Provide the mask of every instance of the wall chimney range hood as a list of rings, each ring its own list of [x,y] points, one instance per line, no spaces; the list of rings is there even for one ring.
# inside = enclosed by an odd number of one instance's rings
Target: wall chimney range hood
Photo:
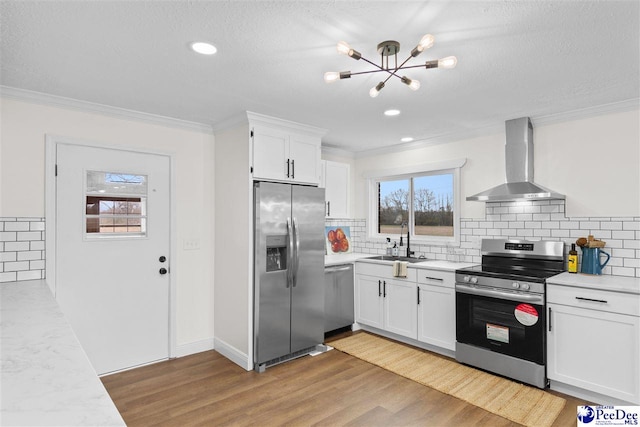
[[[525,117],[506,121],[506,140],[505,149],[506,171],[506,183],[466,198],[467,201],[483,201],[488,202],[509,201],[565,199],[564,195],[555,192],[533,182],[534,168],[533,153],[533,128],[529,117]]]

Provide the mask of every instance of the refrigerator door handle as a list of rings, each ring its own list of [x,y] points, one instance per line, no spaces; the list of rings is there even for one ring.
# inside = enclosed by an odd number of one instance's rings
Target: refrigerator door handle
[[[289,240],[288,244],[289,250],[288,248],[287,261],[288,263],[287,267],[286,280],[286,288],[289,288],[292,283],[293,259],[293,230],[291,218],[287,218],[287,232]]]
[[[295,252],[293,256],[295,259],[293,267],[292,280],[292,287],[295,287],[296,285],[297,276],[299,264],[299,258],[300,240],[299,236],[297,219],[294,216],[293,221],[293,227],[295,242]]]

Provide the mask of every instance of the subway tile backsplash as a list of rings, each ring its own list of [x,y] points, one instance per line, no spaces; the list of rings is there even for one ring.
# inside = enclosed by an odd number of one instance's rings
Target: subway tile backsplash
[[[39,279],[45,279],[45,218],[20,218],[0,217],[0,282],[10,282]]]
[[[533,240],[551,240],[564,241],[566,253],[577,238],[591,235],[606,242],[604,250],[612,256],[602,274],[632,277],[640,277],[640,217],[565,217],[565,202],[561,200],[546,201],[500,202],[486,203],[486,215],[484,219],[461,219],[461,237],[459,247],[443,245],[430,245],[413,242],[411,245],[416,257],[422,255],[429,259],[456,260],[481,263],[481,256],[479,247],[481,239],[486,238]],[[349,225],[351,230],[352,245],[355,252],[381,254],[385,252],[386,244],[378,239],[372,240],[367,238],[366,219],[348,219],[346,220],[327,220],[326,226]]]

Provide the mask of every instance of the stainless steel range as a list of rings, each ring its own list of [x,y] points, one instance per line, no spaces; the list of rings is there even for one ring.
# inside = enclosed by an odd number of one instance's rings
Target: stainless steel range
[[[480,266],[456,270],[456,359],[460,362],[502,375],[541,388],[547,387],[546,368],[546,279],[562,272],[564,268],[564,243],[555,241],[532,241],[483,239],[481,246],[482,262]]]

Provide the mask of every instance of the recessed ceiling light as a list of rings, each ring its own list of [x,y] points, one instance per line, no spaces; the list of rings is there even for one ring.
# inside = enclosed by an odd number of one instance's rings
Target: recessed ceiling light
[[[402,139],[401,137],[401,142],[411,142],[415,139],[411,137],[403,137]]]
[[[211,44],[203,42],[196,42],[191,44],[191,49],[196,52],[205,55],[212,55],[216,53],[217,52],[217,48]]]
[[[391,109],[384,111],[384,115],[389,116],[396,116],[400,114],[400,110],[394,109]]]

